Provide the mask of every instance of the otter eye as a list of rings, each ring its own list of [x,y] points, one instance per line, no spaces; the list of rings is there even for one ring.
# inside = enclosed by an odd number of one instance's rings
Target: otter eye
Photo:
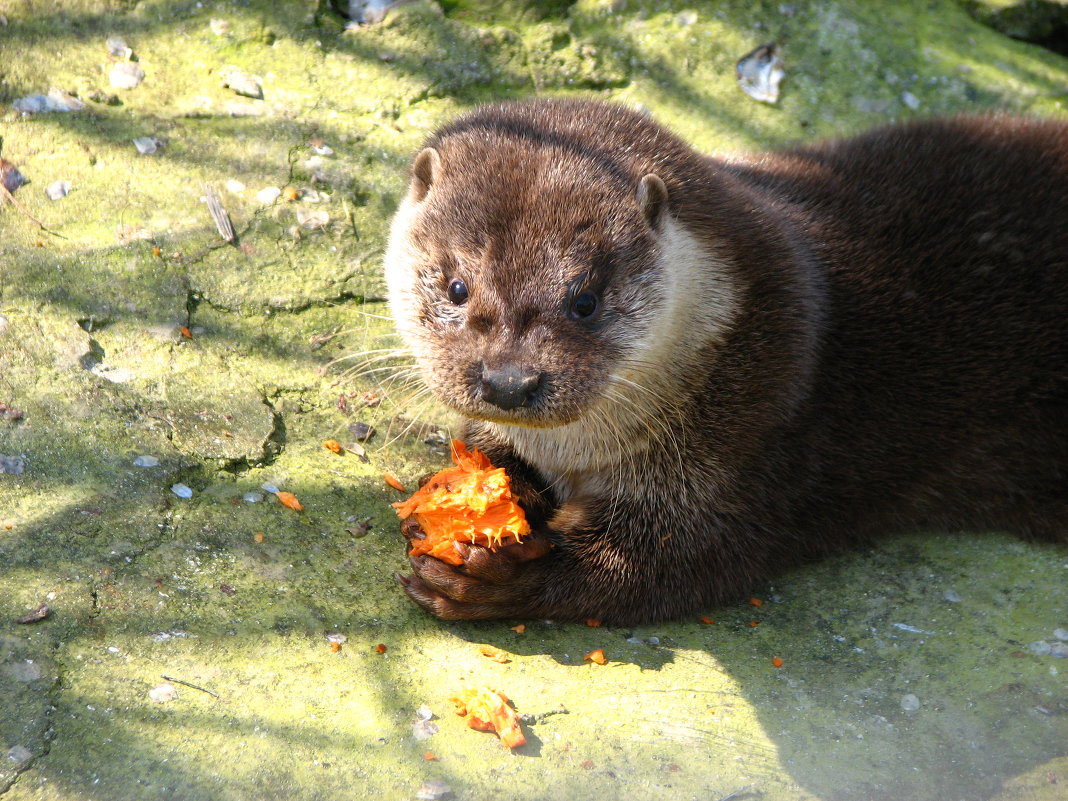
[[[599,301],[597,295],[589,290],[578,295],[573,301],[571,307],[571,316],[582,319],[591,317],[597,310],[599,306]]]
[[[463,305],[468,300],[469,294],[468,288],[465,282],[460,279],[455,279],[449,285],[447,291],[447,296],[450,302],[456,305]]]

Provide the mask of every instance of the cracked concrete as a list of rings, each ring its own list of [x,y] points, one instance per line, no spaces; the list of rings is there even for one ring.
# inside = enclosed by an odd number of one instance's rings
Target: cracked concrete
[[[441,434],[452,422],[397,376],[379,261],[409,155],[439,122],[481,99],[579,92],[643,105],[705,150],[765,147],[859,130],[896,117],[987,109],[1064,116],[1068,65],[1062,57],[986,29],[950,0],[871,5],[840,2],[411,2],[375,26],[348,32],[326,2],[0,2],[0,130],[3,152],[32,181],[16,194],[46,233],[9,205],[0,209],[0,400],[22,415],[0,415],[0,454],[25,457],[24,474],[0,474],[0,793],[7,800],[415,798],[424,780],[448,783],[456,798],[687,798],[1053,801],[1068,781],[1068,667],[1053,652],[1068,624],[1068,553],[994,535],[914,535],[795,571],[759,591],[765,605],[706,610],[708,618],[622,631],[528,621],[445,625],[414,610],[390,577],[405,565],[384,471],[412,482],[446,462]],[[499,686],[523,713],[529,744],[513,754],[452,716],[449,695],[472,682]],[[784,43],[788,72],[778,106],[755,103],[735,87],[734,61],[768,38]],[[111,89],[106,38],[121,34],[147,75],[134,90]],[[19,116],[11,101],[56,86],[87,101],[82,112]],[[217,74],[229,63],[260,77],[265,99],[238,98]],[[211,182],[238,232],[236,244],[222,243],[201,196]],[[439,732],[419,741],[413,728],[420,706],[429,705]],[[266,483],[298,495],[305,511],[294,513],[261,487]],[[475,645],[488,642],[512,654],[510,664],[488,662]],[[168,675],[178,696],[161,704],[148,695]],[[372,423],[380,433],[363,445],[349,431],[354,422]],[[41,188],[70,179],[71,194],[50,202]],[[131,139],[158,137],[159,153],[139,156]],[[45,602],[52,614],[35,624],[14,622]],[[581,658],[600,646],[610,661],[602,668]],[[327,438],[353,446],[341,457],[321,447]]]

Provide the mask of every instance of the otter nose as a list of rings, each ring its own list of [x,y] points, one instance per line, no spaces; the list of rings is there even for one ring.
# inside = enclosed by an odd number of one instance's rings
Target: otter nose
[[[509,410],[522,406],[527,403],[540,384],[542,376],[539,372],[524,370],[510,364],[500,368],[490,368],[483,366],[480,389],[482,399],[502,409]]]

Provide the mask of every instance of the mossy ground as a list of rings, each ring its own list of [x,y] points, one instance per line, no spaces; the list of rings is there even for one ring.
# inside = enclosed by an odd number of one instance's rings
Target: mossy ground
[[[391,578],[405,563],[383,471],[410,482],[446,461],[437,432],[449,419],[379,373],[353,374],[368,351],[391,347],[379,267],[389,217],[402,191],[405,161],[433,126],[474,102],[502,97],[580,93],[642,104],[706,151],[778,146],[917,115],[991,109],[1064,116],[1068,61],[980,26],[954,3],[739,2],[411,3],[379,25],[348,33],[326,2],[193,2],[189,0],[0,1],[0,128],[4,153],[32,182],[16,194],[45,232],[8,204],[0,213],[0,401],[24,411],[20,420],[0,419],[0,454],[26,456],[25,473],[0,476],[0,793],[17,800],[413,798],[424,779],[448,782],[457,798],[810,799],[1056,799],[1068,781],[1068,664],[1027,648],[1068,623],[1068,553],[992,535],[914,535],[793,572],[759,593],[766,603],[706,611],[716,624],[684,621],[633,631],[531,622],[520,635],[503,622],[446,625],[415,610]],[[450,714],[449,694],[475,682],[499,686],[530,719],[528,745],[513,753]],[[734,61],[768,39],[783,45],[788,74],[777,106],[757,104],[734,85]],[[111,89],[105,39],[124,36],[147,77],[135,90]],[[21,117],[10,106],[15,99],[53,87],[78,94],[86,110]],[[353,440],[347,427],[359,419],[379,427],[366,461],[322,449],[323,439]],[[202,202],[207,182],[216,187],[240,237],[223,245]],[[243,98],[223,87],[219,72],[229,64],[260,77],[264,99]],[[299,495],[305,512],[241,499],[266,481]],[[423,703],[438,715],[439,734],[417,742],[411,727]],[[176,684],[179,698],[159,705],[147,695],[166,675],[214,693]],[[302,199],[260,202],[262,188],[298,188]],[[478,655],[480,641],[514,654],[506,666]],[[131,140],[149,135],[163,142],[159,153],[139,156]],[[42,189],[57,179],[74,184],[69,196],[50,202]],[[47,600],[53,614],[35,625],[14,621]],[[611,661],[602,668],[581,658],[601,646]],[[156,455],[159,467],[134,467],[136,455]],[[195,491],[187,501],[169,491],[179,481]],[[360,405],[367,390],[384,397],[379,407]],[[903,710],[902,696],[916,695],[919,709]],[[348,637],[332,652],[326,633]]]

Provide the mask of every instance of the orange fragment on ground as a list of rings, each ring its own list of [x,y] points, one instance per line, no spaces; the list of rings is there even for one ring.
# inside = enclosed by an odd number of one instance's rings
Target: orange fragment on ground
[[[424,760],[429,761],[433,761],[437,760],[437,756],[432,752],[428,751],[424,753]]]
[[[600,627],[602,624],[601,620],[594,618],[588,618],[584,621],[588,627]]]
[[[188,327],[183,325],[179,327],[179,331],[184,338],[191,339],[193,338],[191,331]]]
[[[495,731],[506,746],[513,749],[526,743],[516,712],[508,705],[508,699],[502,694],[489,688],[465,688],[449,699],[455,705],[457,714],[465,716],[470,727],[482,731]]]
[[[773,657],[772,662],[773,666],[777,668],[781,668],[784,664],[782,659],[778,657]]]
[[[491,645],[482,644],[478,646],[480,653],[494,661],[505,665],[511,661],[510,656],[505,652]]]
[[[523,634],[525,631],[525,624],[521,623],[515,626],[509,628],[519,634]]]
[[[700,622],[707,625],[712,625],[716,622],[714,620],[706,616],[700,618]]]
[[[495,549],[519,541],[531,531],[524,512],[513,499],[509,478],[503,468],[494,468],[487,457],[477,449],[470,453],[462,442],[452,441],[453,466],[437,473],[406,501],[392,504],[401,519],[414,517],[425,537],[412,541],[411,555],[429,554],[452,565],[460,565],[464,561],[453,545],[457,542],[473,543]]]
[[[342,454],[343,449],[342,445],[336,440],[331,439],[323,442],[323,447],[337,454]]]
[[[278,491],[276,496],[280,503],[298,512],[303,510],[303,506],[294,494],[286,491]]]
[[[589,661],[599,665],[604,665],[607,661],[603,649],[596,649],[585,656],[583,661]]]
[[[399,491],[405,491],[405,487],[396,477],[389,473],[384,473],[383,478],[387,485]]]
[[[387,651],[387,645],[380,643],[375,646],[374,650],[381,655]]]
[[[763,605],[763,601],[760,599],[755,597],[751,597],[748,602],[749,604],[755,607],[760,607]]]

